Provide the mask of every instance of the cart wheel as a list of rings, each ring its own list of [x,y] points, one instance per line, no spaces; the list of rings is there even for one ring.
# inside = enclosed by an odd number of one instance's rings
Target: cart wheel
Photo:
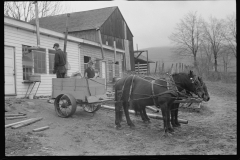
[[[54,102],[55,110],[58,116],[65,118],[69,117],[75,113],[77,105],[76,106],[76,101],[74,97],[70,94],[59,94],[61,95],[57,96]]]
[[[85,111],[91,113],[93,113],[100,109],[101,105],[99,104],[83,104],[82,106]]]

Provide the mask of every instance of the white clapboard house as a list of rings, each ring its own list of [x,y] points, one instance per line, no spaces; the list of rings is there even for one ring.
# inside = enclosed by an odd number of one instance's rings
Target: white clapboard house
[[[63,51],[65,34],[60,32],[55,31],[40,27],[40,50],[29,50],[29,47],[37,46],[36,30],[36,26],[32,24],[4,16],[4,53],[5,89],[5,96],[25,97],[27,91],[29,86],[29,92],[33,86],[33,83],[29,83],[29,76],[34,75],[39,75],[41,82],[37,82],[32,91],[37,96],[51,96],[52,92],[52,78],[56,78],[56,75],[52,73],[53,69],[54,57],[53,43],[58,43]],[[102,57],[100,43],[69,35],[67,41],[67,58],[71,68],[68,72],[68,77],[74,72],[79,71],[83,74],[85,66],[84,58],[89,54],[93,59],[99,59]],[[122,64],[124,49],[120,49],[109,45],[103,44],[105,59],[97,62],[100,72],[100,76],[110,81],[108,74],[111,70],[113,76],[121,76],[122,72]],[[114,60],[115,56],[115,61],[119,62],[117,67],[109,67]]]

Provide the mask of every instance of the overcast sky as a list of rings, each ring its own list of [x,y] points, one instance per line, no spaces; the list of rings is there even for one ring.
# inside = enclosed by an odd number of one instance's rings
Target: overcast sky
[[[138,44],[138,49],[148,48],[149,47],[170,46],[171,42],[168,37],[173,33],[176,26],[185,15],[191,11],[197,11],[198,15],[201,15],[206,21],[211,16],[218,18],[226,18],[226,16],[231,14],[236,13],[236,0],[215,1],[217,0],[213,1],[68,1],[64,2],[67,9],[66,13],[83,11],[101,8],[114,6],[118,6],[123,16],[133,35],[134,46],[134,50],[136,50],[136,44]]]

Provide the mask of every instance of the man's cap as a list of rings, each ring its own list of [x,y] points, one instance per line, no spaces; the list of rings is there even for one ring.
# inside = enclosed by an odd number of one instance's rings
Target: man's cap
[[[94,64],[92,60],[89,60],[88,64]]]
[[[53,46],[54,49],[55,46],[59,47],[59,44],[57,43],[56,42]]]

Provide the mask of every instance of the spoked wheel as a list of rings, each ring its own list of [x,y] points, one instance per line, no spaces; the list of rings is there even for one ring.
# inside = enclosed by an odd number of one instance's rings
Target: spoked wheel
[[[85,111],[91,113],[93,113],[100,109],[101,105],[99,104],[83,104],[82,106]]]
[[[75,113],[77,105],[76,106],[76,101],[74,97],[70,94],[60,94],[60,95],[56,97],[54,104],[55,108],[55,110],[58,116],[65,118],[69,117]]]

